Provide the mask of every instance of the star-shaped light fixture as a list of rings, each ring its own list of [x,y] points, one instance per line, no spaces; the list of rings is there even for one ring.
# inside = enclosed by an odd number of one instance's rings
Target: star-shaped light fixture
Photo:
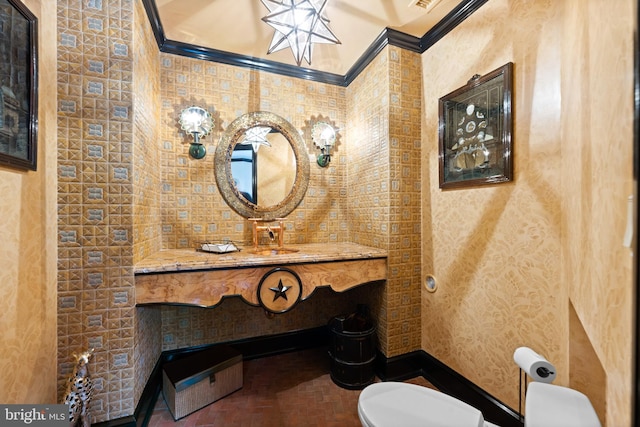
[[[311,62],[312,47],[313,43],[334,44],[341,44],[329,27],[329,20],[322,14],[328,0],[261,0],[265,7],[269,9],[270,13],[261,19],[276,30],[267,53],[269,54],[290,47],[299,67],[303,58],[310,66]]]
[[[274,301],[275,302],[278,298],[282,297],[286,300],[288,300],[288,298],[286,292],[291,288],[288,286],[283,285],[283,284],[282,280],[279,280],[278,286],[269,288],[270,290],[274,292],[273,302]]]
[[[245,137],[241,144],[244,145],[252,145],[254,152],[258,153],[258,149],[263,145],[269,147],[271,146],[266,136],[271,132],[271,127],[256,126],[249,129],[245,133]]]

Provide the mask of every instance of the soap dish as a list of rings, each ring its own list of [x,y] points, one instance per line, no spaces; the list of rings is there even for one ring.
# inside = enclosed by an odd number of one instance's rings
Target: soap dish
[[[234,243],[230,242],[228,243],[205,243],[201,244],[200,249],[201,251],[215,253],[227,253],[239,251],[238,247]]]

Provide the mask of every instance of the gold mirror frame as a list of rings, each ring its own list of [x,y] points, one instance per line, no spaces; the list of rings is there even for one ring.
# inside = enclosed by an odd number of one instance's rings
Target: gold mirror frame
[[[268,221],[288,216],[299,204],[304,197],[308,186],[310,169],[309,158],[303,138],[297,130],[285,119],[273,113],[258,111],[244,114],[233,121],[224,132],[216,149],[214,161],[214,170],[217,184],[223,198],[232,209],[245,218],[261,218]],[[296,164],[295,178],[292,189],[284,199],[276,205],[264,206],[253,204],[241,195],[235,185],[232,174],[231,161],[232,154],[236,144],[241,142],[247,130],[257,126],[267,126],[281,133],[289,142],[294,153]]]

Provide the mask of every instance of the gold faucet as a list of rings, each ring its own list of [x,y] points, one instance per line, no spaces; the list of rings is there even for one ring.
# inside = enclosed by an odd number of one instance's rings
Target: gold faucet
[[[276,218],[273,222],[277,221],[278,225],[272,224],[263,224],[269,222],[261,218],[248,218],[249,221],[252,221],[253,225],[253,246],[254,250],[257,249],[259,241],[258,236],[258,232],[266,232],[271,242],[275,241],[276,235],[277,233],[278,244],[278,248],[283,248],[284,238],[284,218]],[[257,223],[264,223],[260,225]]]

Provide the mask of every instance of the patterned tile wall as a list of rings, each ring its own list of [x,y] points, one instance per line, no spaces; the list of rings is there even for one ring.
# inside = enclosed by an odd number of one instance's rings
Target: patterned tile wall
[[[251,111],[268,111],[283,117],[304,134],[311,165],[309,185],[305,199],[285,222],[288,231],[285,235],[285,243],[339,242],[348,240],[348,228],[345,210],[346,140],[344,136],[345,122],[345,89],[340,87],[173,55],[163,54],[161,58],[161,94],[162,184],[162,234],[163,248],[195,248],[196,243],[202,241],[228,239],[245,244],[251,244],[251,230],[247,221],[230,208],[222,198],[216,184],[213,165],[215,148],[226,127],[239,116]],[[178,123],[180,111],[190,105],[198,105],[210,111],[214,118],[214,130],[202,140],[207,149],[207,156],[201,160],[194,160],[188,156],[188,140]],[[322,116],[342,130],[329,168],[320,168],[314,161],[318,151],[310,140],[309,131],[316,119]]]
[[[350,142],[347,153],[348,169],[349,222],[353,242],[373,247],[388,248],[389,232],[388,222],[390,209],[388,160],[389,156],[389,96],[388,92],[389,82],[389,49],[385,48],[347,89],[347,118],[349,125]],[[384,353],[388,354],[388,313],[387,300],[389,280],[387,286],[378,288],[370,294],[369,304],[377,325],[377,336],[380,350]]]
[[[133,232],[134,262],[144,258],[162,248],[161,231],[161,157],[160,84],[159,50],[147,18],[142,2],[136,1],[135,46],[134,65],[134,149],[133,153],[134,223]]]
[[[64,393],[65,381],[72,368],[73,354],[95,347],[95,355],[90,366],[95,386],[95,396],[92,402],[93,421],[100,421],[132,414],[134,407],[134,329],[132,231],[133,179],[132,173],[133,129],[132,121],[133,109],[133,1],[60,0],[57,5],[58,19],[58,248],[58,323],[59,397]]]
[[[389,250],[387,286],[372,294],[370,305],[377,320],[380,349],[389,357],[420,348],[420,174],[421,90],[421,67],[419,56],[390,46],[381,52],[377,57],[348,88],[348,120],[350,132],[348,185],[349,203],[349,221],[354,242]]]
[[[389,158],[388,162],[389,184],[389,202],[388,235],[389,265],[387,293],[388,320],[386,337],[389,343],[386,356],[395,356],[421,348],[421,324],[420,320],[421,300],[420,278],[421,272],[421,133],[422,107],[422,80],[420,55],[394,47],[389,47]]]
[[[159,51],[142,3],[138,0],[135,4],[134,65],[134,102],[133,201],[133,263],[161,249],[161,218],[160,211],[161,193],[160,158],[160,94]],[[133,358],[133,365],[135,369],[134,401],[138,402],[147,381],[161,353],[161,313],[159,308],[145,308],[137,307],[135,315],[135,342]]]

